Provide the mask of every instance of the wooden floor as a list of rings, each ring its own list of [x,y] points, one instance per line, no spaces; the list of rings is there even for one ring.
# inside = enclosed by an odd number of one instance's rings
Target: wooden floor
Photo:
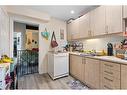
[[[40,74],[30,74],[32,75],[28,75],[21,77],[18,81],[18,89],[71,89],[67,84],[67,82],[73,79],[71,76],[61,78],[53,81],[49,76],[48,74],[38,75]]]

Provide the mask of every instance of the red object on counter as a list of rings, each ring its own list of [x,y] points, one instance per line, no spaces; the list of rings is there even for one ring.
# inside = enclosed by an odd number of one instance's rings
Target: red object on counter
[[[38,53],[39,49],[37,48],[33,48],[32,51],[37,51]]]

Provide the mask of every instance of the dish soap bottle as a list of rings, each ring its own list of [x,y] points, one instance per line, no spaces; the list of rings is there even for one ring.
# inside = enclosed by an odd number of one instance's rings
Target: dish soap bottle
[[[127,60],[127,49],[124,54],[124,59]]]

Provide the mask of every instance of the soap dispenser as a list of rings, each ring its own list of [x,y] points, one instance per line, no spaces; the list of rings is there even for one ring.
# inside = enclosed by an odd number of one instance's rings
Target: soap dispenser
[[[124,59],[126,59],[127,61],[127,49],[124,54]]]

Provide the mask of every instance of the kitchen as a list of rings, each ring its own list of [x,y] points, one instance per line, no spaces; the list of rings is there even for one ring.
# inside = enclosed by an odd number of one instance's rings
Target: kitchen
[[[22,7],[16,6],[6,6],[5,10],[10,18],[10,24],[11,26],[10,35],[9,37],[7,31],[5,35],[0,36],[0,41],[2,44],[0,45],[1,49],[0,54],[6,54],[10,57],[12,57],[13,46],[12,41],[13,35],[11,34],[13,31],[12,26],[13,28],[13,21],[25,22],[39,25],[39,74],[35,74],[27,75],[18,80],[19,89],[79,89],[120,89],[127,89],[127,50],[126,52],[127,46],[126,38],[127,34],[127,5],[102,5],[98,6],[90,6],[89,9],[74,19],[73,18],[66,21],[60,20],[56,18],[52,18],[52,16],[50,21],[49,19],[49,15],[45,14],[41,15],[38,11],[38,15],[32,15],[36,13],[38,8],[33,8],[36,12],[32,10],[31,11],[32,7],[24,6],[24,9],[27,7],[30,13],[28,16],[27,11],[22,10]],[[10,50],[7,49],[5,50],[6,45],[3,44],[4,40],[8,42]],[[40,80],[42,80],[50,84],[44,84],[50,86],[46,88]],[[71,10],[69,14],[71,16],[75,14],[75,10]],[[34,82],[32,77],[39,81],[38,83]],[[3,37],[8,36],[9,41]],[[33,84],[38,87],[32,88]],[[64,84],[65,88],[61,88]],[[62,85],[58,82],[62,82]],[[70,6],[66,7],[69,9]],[[58,84],[60,87],[57,88]],[[34,78],[36,77],[39,79]]]
[[[73,40],[77,40],[82,39],[80,40],[84,45],[85,55],[81,53],[70,53],[70,73],[75,77],[84,83],[95,89],[126,89],[126,82],[123,80],[126,80],[125,75],[126,77],[125,67],[126,69],[126,61],[122,59],[126,58],[126,40],[124,40],[126,33],[126,23],[126,15],[125,17],[126,8],[125,6],[121,7],[122,6],[101,6],[91,11],[79,18],[75,20],[71,23],[68,26],[68,38],[70,41]],[[94,55],[93,54],[96,56],[87,56],[86,54]],[[83,35],[84,31],[85,31],[86,35]],[[87,40],[81,40],[85,38]],[[122,40],[124,44],[122,46]],[[112,44],[110,43],[114,43],[114,47]],[[91,50],[95,50],[96,51],[91,51]]]

